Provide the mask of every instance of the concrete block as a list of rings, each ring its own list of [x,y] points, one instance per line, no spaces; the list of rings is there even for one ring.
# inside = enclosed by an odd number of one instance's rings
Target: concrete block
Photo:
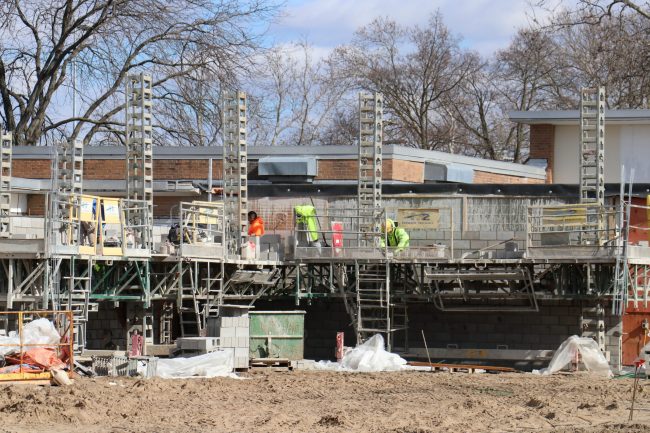
[[[527,237],[527,232],[525,231],[515,231],[514,234],[515,239],[521,240],[525,240]]]
[[[539,317],[538,322],[539,323],[547,325],[558,325],[560,324],[560,320],[558,316],[552,315],[545,315],[547,316],[543,316]]]
[[[479,238],[480,240],[493,241],[497,239],[497,232],[495,231],[480,231],[479,234]]]
[[[217,332],[217,336],[222,337],[235,337],[236,335],[236,328],[232,327],[220,327]]]
[[[461,238],[463,239],[472,240],[479,240],[480,238],[480,232],[476,231],[463,231],[462,234]]]
[[[471,248],[470,245],[470,241],[468,240],[454,240],[454,250],[467,250]]]
[[[481,249],[487,247],[489,243],[487,241],[483,240],[470,240],[470,249],[475,250]]]
[[[501,241],[502,240],[507,240],[515,238],[515,232],[513,231],[497,231],[496,235],[496,239]]]
[[[249,348],[247,347],[235,347],[234,350],[234,354],[235,358],[240,357],[244,357],[248,359],[249,355]]]
[[[240,348],[244,348],[248,349],[249,347],[250,338],[247,336],[245,337],[237,337],[235,338],[236,342],[235,347]]]
[[[238,327],[233,329],[236,331],[234,336],[238,338],[241,337],[249,338],[250,333],[249,332],[249,328]]]
[[[223,328],[226,327],[231,327],[236,326],[234,322],[234,319],[236,318],[230,317],[221,317],[220,324],[219,326]]]

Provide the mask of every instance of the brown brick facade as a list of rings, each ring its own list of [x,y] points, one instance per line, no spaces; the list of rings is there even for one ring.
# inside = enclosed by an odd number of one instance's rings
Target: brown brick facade
[[[383,179],[388,180],[396,180],[415,183],[424,183],[424,163],[392,159],[390,160],[384,160],[383,175]]]
[[[541,184],[545,183],[543,179],[535,179],[524,177],[512,176],[481,171],[475,170],[474,172],[473,183],[482,184]]]
[[[42,159],[29,159],[23,160],[14,158],[12,161],[12,176],[15,177],[37,179],[50,179],[51,164],[52,164],[50,160]]]
[[[159,159],[154,161],[154,180],[189,180],[208,179],[208,159]],[[84,180],[112,180],[125,179],[126,168],[124,160],[118,159],[85,159],[84,164]],[[394,159],[384,159],[383,179],[415,183],[424,183],[424,163]],[[357,179],[358,167],[356,159],[323,159],[318,161],[318,180],[353,180]],[[40,159],[13,159],[13,176],[18,177],[38,179],[46,179],[50,177],[50,160]],[[542,180],[496,174],[475,170],[474,183],[543,183]],[[222,161],[214,159],[213,164],[213,179],[218,180],[222,178]],[[252,159],[249,163],[249,175],[257,180],[257,161]],[[531,142],[531,157],[533,157],[532,146]],[[537,155],[541,155],[539,148]],[[552,153],[550,159],[552,165]]]
[[[45,195],[35,194],[28,194],[27,197],[27,207],[26,214],[30,216],[43,216],[45,213]]]
[[[529,154],[531,159],[543,159],[547,161],[546,178],[546,183],[553,183],[554,148],[555,126],[548,124],[530,125],[530,147]]]
[[[353,180],[357,178],[358,168],[357,160],[318,160],[318,174],[317,179],[322,180]]]

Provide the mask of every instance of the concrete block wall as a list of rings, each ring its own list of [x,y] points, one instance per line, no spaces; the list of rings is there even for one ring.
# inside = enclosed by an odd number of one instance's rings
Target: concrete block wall
[[[539,301],[541,311],[521,313],[442,312],[429,303],[408,304],[409,326],[408,336],[410,347],[423,348],[422,331],[424,331],[428,347],[433,348],[457,347],[461,349],[497,349],[497,347],[519,350],[556,350],[563,341],[573,335],[581,335],[580,320],[583,305],[590,305],[589,301],[547,299]],[[356,337],[349,318],[341,300],[313,301],[311,305],[302,304],[298,307],[289,302],[257,302],[255,307],[261,310],[276,310],[299,309],[305,310],[305,359],[334,359],[334,355],[336,332],[345,331],[345,346],[354,346]],[[618,366],[621,354],[620,347],[621,319],[607,314],[606,321],[607,345],[606,349],[609,353],[610,363],[615,370]],[[403,335],[396,334],[396,346],[403,344]]]
[[[87,323],[87,345],[88,349],[104,350],[102,346],[104,335],[106,331],[110,332],[113,343],[118,346],[118,350],[126,350],[127,341],[126,340],[126,330],[125,311],[124,304],[116,308],[112,302],[99,302],[99,311],[89,313],[89,319]]]
[[[45,222],[44,218],[40,217],[20,216],[14,216],[11,221],[12,227],[11,229],[13,234],[18,235],[25,235],[41,239],[44,238]]]

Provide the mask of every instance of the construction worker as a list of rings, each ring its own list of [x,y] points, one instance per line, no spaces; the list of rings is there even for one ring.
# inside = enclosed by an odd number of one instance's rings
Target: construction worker
[[[316,211],[313,205],[301,205],[299,206],[295,206],[294,210],[296,217],[296,222],[298,226],[298,233],[297,240],[302,237],[303,232],[306,237],[307,246],[320,248],[321,245],[319,239],[317,224]]]
[[[249,225],[248,232],[248,236],[254,236],[259,237],[263,236],[265,232],[264,229],[264,222],[262,218],[257,216],[256,212],[250,211],[248,214],[248,221]]]
[[[388,248],[395,248],[395,253],[399,253],[405,249],[409,247],[409,236],[405,229],[398,227],[394,221],[390,219],[386,219],[385,223],[382,225],[381,232],[386,234],[386,238],[388,243]],[[381,243],[381,247],[386,247],[385,242],[382,236]]]

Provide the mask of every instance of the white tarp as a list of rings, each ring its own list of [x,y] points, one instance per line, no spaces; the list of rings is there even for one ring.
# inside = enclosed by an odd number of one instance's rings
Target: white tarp
[[[56,329],[51,321],[45,318],[41,318],[31,321],[23,326],[22,337],[22,342],[25,350],[30,349],[29,345],[57,345],[60,341],[60,336]],[[21,339],[17,331],[11,331],[8,336],[0,336],[0,356],[7,355],[19,351]]]
[[[573,335],[563,342],[555,353],[547,368],[542,369],[538,372],[545,376],[561,370],[570,363],[576,359],[576,355],[580,353],[582,362],[588,370],[597,374],[607,377],[613,376],[605,357],[599,348],[597,342],[590,338]]]
[[[382,335],[376,334],[361,345],[346,351],[340,363],[325,361],[321,361],[315,365],[316,369],[324,370],[339,371],[376,372],[387,371],[400,371],[406,369],[406,365],[407,361],[395,354],[386,351]]]
[[[234,365],[233,356],[233,349],[224,349],[202,355],[186,358],[159,359],[157,362],[156,377],[169,379],[174,378],[205,377],[237,377],[233,372]]]

